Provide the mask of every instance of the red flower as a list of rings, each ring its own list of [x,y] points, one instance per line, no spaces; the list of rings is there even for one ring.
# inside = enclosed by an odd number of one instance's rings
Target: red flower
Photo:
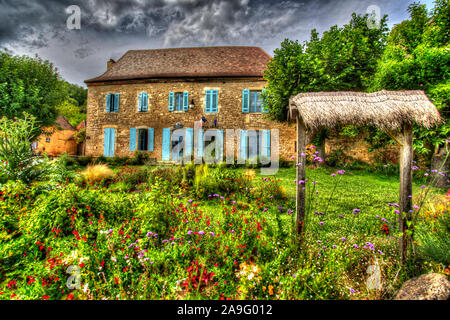
[[[41,298],[45,300],[49,299],[49,296],[45,295]]]

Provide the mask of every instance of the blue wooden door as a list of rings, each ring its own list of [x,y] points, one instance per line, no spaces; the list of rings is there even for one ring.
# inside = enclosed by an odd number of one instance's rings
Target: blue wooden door
[[[105,128],[104,133],[104,156],[107,157],[114,157],[115,145],[115,129],[113,128]]]

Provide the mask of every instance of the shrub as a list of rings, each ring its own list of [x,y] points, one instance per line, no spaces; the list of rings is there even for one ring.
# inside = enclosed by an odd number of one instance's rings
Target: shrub
[[[31,148],[31,144],[36,127],[35,117],[25,114],[23,119],[8,119],[4,117],[0,120],[0,182],[10,180],[20,180],[26,183],[39,179],[47,173],[49,168],[47,158],[40,158],[35,155]]]
[[[82,173],[83,178],[84,176],[85,181],[89,183],[92,182],[97,182],[104,181],[112,177],[113,175],[113,171],[105,164],[96,164],[94,165],[88,165],[88,166]]]
[[[134,156],[134,164],[137,165],[143,165],[149,160],[149,156],[147,152],[136,152]]]
[[[80,166],[87,166],[89,164],[93,163],[93,158],[90,156],[82,156],[77,158],[77,161]]]
[[[122,167],[116,174],[113,179],[114,183],[122,182],[123,183],[128,186],[129,190],[134,188],[139,184],[143,183],[147,181],[147,171],[146,169],[129,167]]]

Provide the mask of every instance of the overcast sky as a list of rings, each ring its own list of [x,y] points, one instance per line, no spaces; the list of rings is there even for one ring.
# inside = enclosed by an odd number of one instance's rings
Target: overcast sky
[[[303,41],[309,39],[310,30],[316,28],[320,33],[334,25],[343,25],[349,21],[352,12],[364,14],[369,6],[374,5],[380,7],[381,15],[388,14],[389,26],[399,23],[408,17],[407,6],[414,1],[401,0],[212,0],[16,0],[0,0],[0,46],[19,54],[38,55],[53,62],[67,81],[83,85],[84,80],[100,75],[106,70],[106,60],[120,58],[127,50],[195,46],[232,45],[243,45],[260,46],[271,55],[284,38]],[[81,11],[81,30],[68,30],[66,22],[70,15],[65,10],[71,5],[78,5]],[[430,7],[432,0],[421,1]]]

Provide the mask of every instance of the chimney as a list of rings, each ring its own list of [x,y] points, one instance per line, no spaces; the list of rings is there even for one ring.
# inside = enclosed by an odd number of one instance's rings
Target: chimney
[[[109,70],[116,62],[112,59],[110,59],[107,63],[107,70]]]

